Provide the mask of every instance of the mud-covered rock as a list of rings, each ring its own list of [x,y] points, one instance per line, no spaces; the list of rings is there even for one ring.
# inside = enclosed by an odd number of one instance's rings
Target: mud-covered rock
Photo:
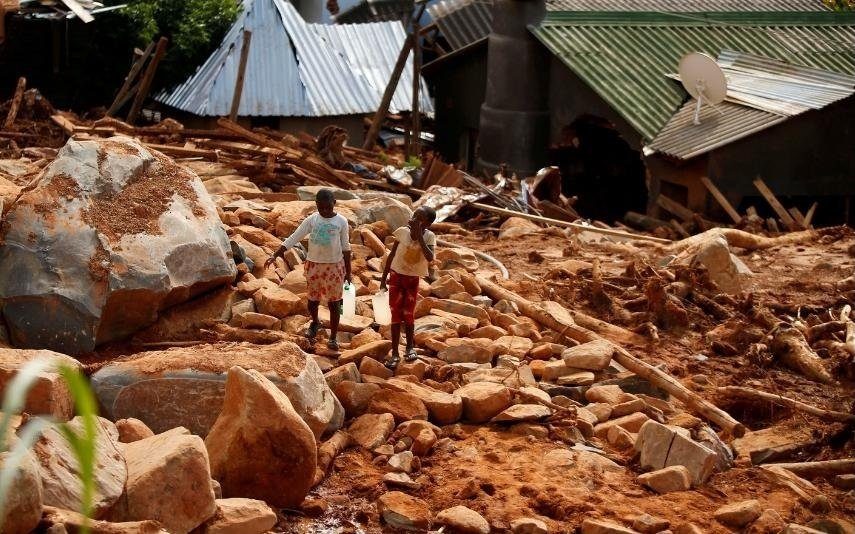
[[[75,359],[60,353],[47,350],[23,350],[4,348],[0,348],[0,393],[4,392],[7,385],[27,363],[36,359],[43,359],[50,362],[51,367],[38,373],[35,381],[28,393],[23,407],[23,411],[33,415],[47,415],[64,422],[74,416],[74,404],[72,396],[67,384],[57,371],[57,366],[64,365],[74,369],[82,370],[82,365]]]

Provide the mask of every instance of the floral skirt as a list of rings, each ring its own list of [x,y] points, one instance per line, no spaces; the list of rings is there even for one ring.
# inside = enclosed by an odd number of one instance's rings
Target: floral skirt
[[[306,261],[304,265],[304,271],[307,282],[308,295],[307,296],[308,300],[327,303],[334,302],[341,300],[343,295],[343,286],[346,272],[343,260],[337,263],[318,263]]]

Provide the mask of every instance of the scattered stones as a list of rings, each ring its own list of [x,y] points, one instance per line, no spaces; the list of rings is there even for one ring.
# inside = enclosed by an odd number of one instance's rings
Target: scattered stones
[[[258,314],[262,314],[280,319],[288,316],[300,311],[305,304],[301,298],[290,291],[281,287],[275,286],[273,287],[265,286],[254,293],[253,297]]]
[[[450,275],[446,275],[439,278],[430,285],[431,294],[439,298],[446,299],[450,298],[453,294],[467,291],[461,283],[457,281]]]
[[[544,406],[537,404],[520,404],[509,407],[491,419],[492,423],[513,423],[538,421],[551,415],[551,410]]]
[[[445,425],[457,422],[461,417],[463,410],[463,402],[461,397],[455,394],[450,394],[425,386],[408,382],[399,378],[392,378],[387,381],[385,385],[394,390],[407,392],[418,398],[424,403],[428,410],[431,419],[438,424]]]
[[[396,424],[415,419],[422,419],[426,420],[428,417],[428,411],[423,402],[418,397],[405,392],[382,389],[373,395],[368,405],[367,412],[377,414],[390,413],[393,415]]]
[[[436,433],[429,429],[422,429],[413,439],[413,443],[411,447],[412,452],[417,456],[423,456],[427,455],[438,439]]]
[[[51,367],[38,373],[34,383],[28,393],[22,411],[35,415],[45,415],[50,416],[60,421],[68,421],[74,414],[74,403],[71,394],[65,381],[57,371],[56,366],[65,365],[78,370],[82,370],[81,364],[75,359],[60,353],[47,350],[21,350],[5,348],[0,348],[0,391],[4,391],[6,386],[22,367],[32,360],[43,359],[50,362]]]
[[[351,436],[355,442],[365,449],[372,450],[386,442],[395,427],[395,420],[392,414],[387,413],[385,414],[366,414],[359,417],[353,421],[347,431]]]
[[[851,490],[855,489],[855,474],[836,475],[833,480],[833,484],[838,488],[844,490]]]
[[[473,510],[464,506],[454,506],[454,507],[443,510],[438,513],[435,518],[435,523],[450,527],[453,532],[458,532],[461,534],[490,534],[490,525],[482,516]]]
[[[717,456],[713,451],[681,434],[674,429],[653,421],[647,421],[640,430],[635,445],[635,450],[640,453],[640,463],[643,469],[661,469],[668,466],[681,465],[685,466],[690,472],[693,486],[704,483],[716,468]]]
[[[607,340],[599,339],[597,340],[585,343],[566,349],[562,354],[562,358],[567,367],[579,369],[594,370],[600,370],[608,368],[615,350],[614,345]]]
[[[489,345],[485,346],[479,343],[466,343],[447,347],[437,354],[438,358],[452,364],[457,363],[477,363],[479,364],[492,362],[494,355]]]
[[[557,384],[564,386],[587,386],[593,384],[595,380],[595,375],[591,372],[576,372],[571,374],[559,377],[557,380]]]
[[[582,523],[581,532],[583,534],[634,534],[637,532],[618,524],[609,521],[601,520],[587,519]]]
[[[349,381],[342,381],[334,390],[336,396],[341,403],[345,411],[347,418],[354,418],[364,414],[367,410],[371,398],[381,389],[379,385],[367,383],[360,383]]]
[[[469,333],[469,338],[484,338],[492,340],[496,340],[508,335],[507,330],[495,325],[488,325],[477,329]]]
[[[115,426],[117,430],[119,443],[130,443],[154,436],[153,431],[140,420],[132,418],[116,420]]]
[[[649,419],[648,415],[641,413],[636,413],[615,419],[596,425],[594,429],[594,435],[602,439],[606,438],[611,427],[615,426],[619,426],[632,433],[637,433],[641,428]]]
[[[159,522],[152,520],[125,522],[118,523],[87,519],[82,514],[45,505],[42,512],[41,527],[51,526],[44,531],[48,534],[62,534],[82,532],[84,526],[88,527],[93,534],[167,534]]]
[[[490,382],[474,382],[458,389],[455,393],[462,398],[463,406],[463,415],[466,420],[475,423],[482,423],[487,422],[510,406],[512,401],[512,394],[510,389],[503,385]]]
[[[613,406],[619,404],[623,401],[625,393],[618,385],[601,385],[589,388],[585,393],[585,397],[589,402],[596,403],[605,403]]]
[[[358,370],[361,375],[367,375],[377,377],[385,380],[394,376],[394,372],[388,368],[382,363],[369,356],[366,356],[361,359]]]
[[[11,480],[11,490],[7,495],[7,499],[0,514],[0,522],[3,534],[27,534],[34,530],[38,525],[42,515],[43,493],[42,483],[39,472],[39,466],[33,453],[27,451],[19,463],[16,471]],[[7,468],[6,463],[11,453],[3,451],[0,455],[0,467]]]
[[[508,354],[520,358],[524,358],[533,347],[533,343],[531,339],[523,337],[513,336],[503,336],[493,341],[492,348],[493,355],[496,356],[504,354]]]
[[[377,360],[382,360],[390,353],[392,346],[392,341],[381,339],[379,340],[370,342],[352,349],[343,351],[338,360],[340,364],[345,364],[350,362],[354,362],[358,365],[365,356]]]
[[[670,523],[668,520],[652,516],[648,514],[644,514],[633,519],[632,528],[643,534],[653,534],[662,532],[670,527]]]
[[[216,499],[216,510],[215,515],[201,526],[199,534],[263,534],[273,528],[277,522],[276,514],[265,502],[244,498]]]
[[[355,363],[350,362],[346,364],[335,367],[324,375],[326,381],[329,388],[335,392],[337,385],[345,381],[357,382],[361,382],[361,376],[358,368]]]
[[[418,490],[422,487],[421,484],[413,480],[407,473],[399,472],[392,472],[384,474],[382,481],[391,487],[399,487],[410,490]]]
[[[409,474],[413,472],[413,468],[414,454],[410,451],[404,451],[393,455],[389,459],[387,463],[388,467],[394,472],[401,472]]]
[[[709,273],[710,279],[717,284],[722,291],[733,294],[739,292],[751,274],[750,269],[737,257],[731,253],[728,244],[724,237],[718,236],[709,239],[702,243],[690,263],[703,265]]]
[[[293,507],[300,503],[311,488],[317,461],[317,448],[314,435],[292,406],[287,396],[259,372],[235,366],[229,370],[226,385],[226,393],[221,413],[205,441],[210,457],[211,473],[221,483],[224,497],[246,497],[260,499],[276,506]]]
[[[606,438],[609,444],[620,450],[628,449],[633,447],[636,439],[635,436],[620,426],[614,426],[609,429]],[[594,431],[592,427],[591,431],[592,435]]]
[[[748,530],[748,534],[777,534],[785,530],[786,524],[778,512],[773,509],[765,509],[758,519],[751,524]]]
[[[188,533],[211,517],[216,511],[214,492],[210,482],[211,476],[207,451],[201,438],[188,434],[186,429],[177,428],[168,432],[121,446],[127,465],[128,475],[124,493],[106,517],[112,521],[133,521],[156,520],[171,533]]]
[[[377,502],[378,511],[385,523],[391,527],[407,531],[424,531],[429,529],[431,525],[431,515],[427,504],[422,500],[397,491],[393,491],[381,495]]]
[[[82,487],[79,481],[81,476],[76,456],[72,447],[57,427],[51,426],[44,430],[41,437],[32,449],[38,460],[45,504],[64,509],[81,510]],[[128,469],[118,445],[118,431],[113,423],[103,418],[98,418],[96,425],[96,433],[94,461],[98,467],[94,473],[94,483],[93,507],[96,517],[100,517],[118,501],[124,490],[128,475]],[[84,419],[79,416],[68,422],[70,429],[79,435],[83,434]],[[148,519],[142,517],[134,519]]]
[[[825,534],[823,531],[814,529],[809,527],[793,523],[789,523],[781,532],[781,534]]]
[[[549,534],[548,528],[545,522],[535,518],[520,518],[511,522],[510,526],[513,534]]]
[[[760,503],[756,500],[747,500],[736,503],[729,504],[719,508],[714,512],[715,519],[724,525],[735,528],[743,528],[750,524],[760,517],[762,510]]]
[[[254,329],[273,329],[278,330],[281,326],[281,320],[271,315],[267,315],[262,313],[250,312],[245,312],[237,315],[233,315],[232,320],[228,323],[241,328]]]
[[[662,494],[680,491],[685,491],[691,488],[691,482],[689,470],[681,465],[676,465],[651,472],[643,474],[638,477],[638,482],[646,486],[656,492]]]

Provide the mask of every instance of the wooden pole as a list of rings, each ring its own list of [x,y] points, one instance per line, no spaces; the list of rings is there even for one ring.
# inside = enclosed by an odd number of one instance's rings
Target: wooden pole
[[[106,116],[111,116],[116,113],[127,100],[126,96],[131,88],[134,81],[154,49],[156,44],[153,40],[143,53],[134,63],[131,68],[113,102],[107,111]],[[136,89],[140,88],[137,84]]]
[[[818,202],[814,202],[810,207],[807,212],[805,216],[805,223],[808,228],[812,227],[811,226],[812,220],[818,206]]]
[[[251,43],[252,32],[248,30],[244,30],[242,47],[238,71],[229,117],[230,121],[236,121],[239,107],[242,95],[246,66]]]
[[[733,222],[737,224],[741,222],[741,218],[739,214],[732,205],[711,180],[707,176],[702,176],[700,179],[702,183],[719,204],[733,221]]]
[[[148,95],[155,73],[162,58],[166,51],[168,41],[165,37],[161,37],[158,42],[154,56],[145,71],[135,98],[130,111],[127,117],[127,122],[133,125],[141,111],[145,100]]]
[[[413,23],[413,77],[412,94],[411,117],[412,123],[410,139],[410,143],[408,147],[408,156],[418,157],[420,153],[420,112],[419,101],[421,58],[421,48],[419,38],[419,33],[420,25],[416,19]]]
[[[20,77],[18,80],[15,92],[5,120],[3,124],[3,129],[7,130],[11,128],[17,116],[26,86],[26,78]]]
[[[405,40],[398,57],[389,81],[386,87],[379,106],[372,120],[369,130],[366,135],[363,146],[363,150],[371,150],[374,146],[377,135],[388,110],[402,73],[406,63],[406,60],[413,45],[414,37],[410,34]]]
[[[737,386],[727,386],[717,388],[717,392],[727,399],[737,398],[767,402],[773,403],[816,416],[826,421],[830,421],[846,423],[855,423],[855,414],[826,410],[792,399],[775,394],[764,392],[750,388]]]
[[[763,468],[781,468],[791,472],[799,476],[811,478],[814,477],[828,477],[845,474],[855,474],[855,459],[851,458],[844,459],[809,462],[786,463],[766,464]]]
[[[744,426],[725,412],[686,388],[677,380],[661,370],[637,358],[621,347],[615,345],[614,359],[622,366],[682,401],[689,409],[737,437],[743,436],[746,430]],[[548,313],[540,306],[516,294],[479,275],[477,281],[486,294],[495,300],[505,299],[516,304],[521,313],[549,328],[581,343],[602,339],[598,335],[570,321],[557,319],[555,313]],[[569,316],[569,312],[565,308],[564,313]]]
[[[480,210],[499,214],[512,217],[518,217],[542,223],[571,228],[600,234],[664,244],[669,244],[673,242],[671,240],[650,236],[640,235],[622,231],[602,228],[574,223],[506,209],[479,203],[470,203],[469,205]]]
[[[757,189],[770,205],[781,220],[787,227],[789,230],[794,231],[799,229],[796,222],[778,200],[762,179],[759,177],[753,181],[753,183]]]

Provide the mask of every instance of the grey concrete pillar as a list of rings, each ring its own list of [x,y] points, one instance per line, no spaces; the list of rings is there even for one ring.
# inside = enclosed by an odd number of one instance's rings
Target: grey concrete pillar
[[[549,53],[530,33],[527,26],[540,23],[546,14],[545,0],[495,0],[493,10],[493,26],[488,42],[488,57],[486,93],[480,116],[478,166],[492,173],[496,171],[501,163],[507,163],[510,170],[522,175],[533,174],[545,164],[549,133],[548,89],[549,81]]]

